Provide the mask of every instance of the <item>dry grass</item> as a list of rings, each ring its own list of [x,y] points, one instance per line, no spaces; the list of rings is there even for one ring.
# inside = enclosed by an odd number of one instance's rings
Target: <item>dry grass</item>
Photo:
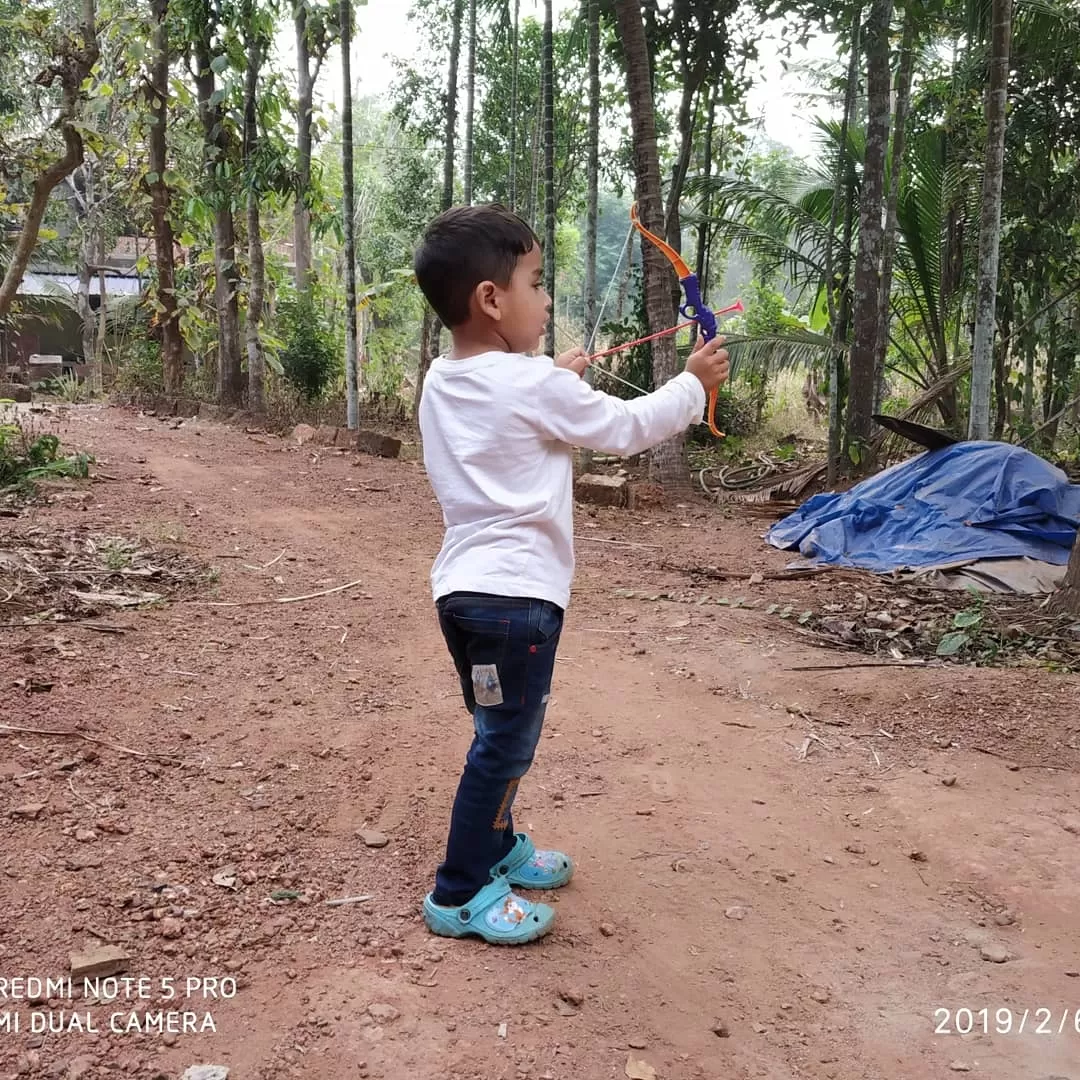
[[[214,571],[180,552],[158,549],[138,538],[97,534],[74,528],[37,527],[0,535],[0,626],[72,621],[95,617],[107,612],[156,604],[170,598],[196,592],[214,579]]]

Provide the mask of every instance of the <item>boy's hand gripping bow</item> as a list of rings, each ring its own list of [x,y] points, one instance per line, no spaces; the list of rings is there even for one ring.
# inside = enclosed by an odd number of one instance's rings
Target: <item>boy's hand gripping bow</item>
[[[663,240],[644,227],[639,220],[636,202],[630,209],[631,224],[667,257],[674,268],[684,292],[685,301],[679,309],[682,315],[698,324],[704,343],[712,340],[717,334],[716,314],[722,314],[727,311],[743,311],[743,306],[740,302],[722,312],[714,313],[702,299],[698,277],[687,265],[678,252]],[[709,394],[707,420],[710,431],[719,439],[725,435],[716,427],[715,418],[718,390],[714,388]]]

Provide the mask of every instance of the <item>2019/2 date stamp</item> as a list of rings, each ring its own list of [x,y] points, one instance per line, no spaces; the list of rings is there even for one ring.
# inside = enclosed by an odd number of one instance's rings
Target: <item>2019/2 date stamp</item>
[[[974,1009],[963,1007],[953,1009],[942,1007],[933,1009],[934,1034],[942,1036],[979,1034],[1007,1036],[1012,1035],[1062,1036],[1071,1035],[1080,1037],[1080,1008],[1042,1006],[1021,1009],[1007,1007]]]

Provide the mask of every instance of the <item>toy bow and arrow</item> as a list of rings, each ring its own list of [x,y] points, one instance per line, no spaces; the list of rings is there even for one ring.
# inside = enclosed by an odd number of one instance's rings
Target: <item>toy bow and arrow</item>
[[[745,311],[741,301],[716,311],[711,310],[702,298],[699,279],[682,258],[670,245],[643,226],[639,220],[636,202],[630,209],[631,230],[635,229],[647,240],[656,246],[671,263],[678,277],[685,299],[679,310],[688,321],[662,331],[590,355],[589,360],[593,361],[660,338],[697,324],[704,343],[712,340],[717,334],[717,316]],[[718,391],[714,389],[709,393],[707,422],[711,433],[720,439],[725,436],[716,426],[715,419]]]

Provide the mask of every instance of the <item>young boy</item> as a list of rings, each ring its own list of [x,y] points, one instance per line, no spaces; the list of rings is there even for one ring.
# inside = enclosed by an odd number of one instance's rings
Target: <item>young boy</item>
[[[497,204],[450,209],[430,223],[414,259],[419,288],[453,336],[451,353],[434,361],[425,381],[419,416],[427,473],[444,514],[446,536],[430,575],[440,623],[476,730],[453,806],[445,859],[423,904],[424,921],[435,934],[452,937],[478,936],[489,943],[522,944],[550,931],[555,910],[516,895],[511,888],[553,889],[568,883],[574,870],[569,855],[536,849],[527,834],[514,832],[512,807],[518,784],[531,765],[541,732],[573,571],[573,446],[629,457],[665,441],[701,418],[708,392],[728,378],[728,356],[718,340],[700,346],[688,359],[686,370],[649,395],[627,402],[593,390],[581,376],[589,360],[579,348],[556,358],[531,355],[544,333],[552,304],[542,285],[542,257],[538,239],[525,221]]]

